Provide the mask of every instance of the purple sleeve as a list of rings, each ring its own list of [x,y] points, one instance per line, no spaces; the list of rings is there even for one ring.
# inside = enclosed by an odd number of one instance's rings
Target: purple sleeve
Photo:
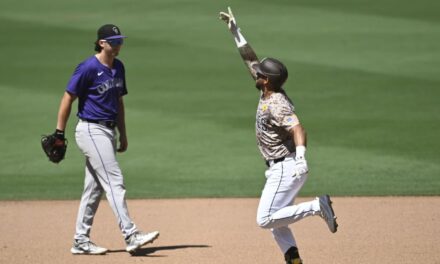
[[[76,67],[76,68],[67,85],[66,91],[77,96],[79,96],[83,93],[85,88],[89,87],[89,82],[88,73],[86,65],[85,66],[83,62]]]

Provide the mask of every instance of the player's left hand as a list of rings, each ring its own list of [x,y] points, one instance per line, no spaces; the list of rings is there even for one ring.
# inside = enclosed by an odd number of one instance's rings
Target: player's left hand
[[[41,139],[41,144],[44,151],[47,156],[51,162],[55,163],[59,163],[60,162],[64,159],[67,148],[67,140],[64,135],[64,131],[58,130],[56,130],[53,134],[47,135],[43,135]]]
[[[295,172],[294,176],[300,176],[305,174],[308,173],[308,167],[307,162],[304,157],[297,157],[295,160]]]
[[[220,12],[219,15],[219,19],[223,20],[224,21],[228,24],[228,28],[231,30],[235,30],[237,28],[235,18],[233,15],[232,11],[230,7],[228,7],[228,13],[224,12]]]
[[[121,153],[126,151],[128,147],[128,141],[126,136],[120,135],[119,140],[119,147],[116,151]]]

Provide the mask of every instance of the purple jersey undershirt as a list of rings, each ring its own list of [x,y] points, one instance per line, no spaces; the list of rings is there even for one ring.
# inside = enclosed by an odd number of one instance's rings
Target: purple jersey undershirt
[[[77,116],[82,119],[97,120],[115,121],[118,113],[119,97],[126,95],[127,91],[125,77],[125,71],[123,63],[117,59],[114,60],[112,69],[100,63],[98,59],[93,55],[78,65],[75,70],[67,86],[66,91],[78,97],[78,111]]]

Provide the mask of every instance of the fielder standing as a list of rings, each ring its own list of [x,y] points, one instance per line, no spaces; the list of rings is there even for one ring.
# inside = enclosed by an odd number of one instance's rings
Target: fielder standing
[[[256,134],[258,146],[268,168],[265,173],[266,181],[260,200],[257,215],[257,222],[260,227],[270,229],[285,258],[287,264],[302,264],[299,254],[297,244],[291,231],[287,226],[308,216],[319,215],[324,219],[332,233],[337,232],[336,218],[328,195],[321,196],[311,201],[293,205],[295,198],[308,177],[308,168],[305,156],[307,141],[306,133],[295,112],[293,104],[282,87],[288,76],[287,68],[278,60],[271,58],[265,58],[259,61],[254,51],[244,38],[239,29],[230,8],[228,8],[228,13],[220,11],[220,18],[228,24],[229,29],[232,33],[240,54],[256,83],[256,88],[261,91],[256,118]]]
[[[153,241],[159,236],[159,232],[141,233],[131,219],[129,215],[125,197],[125,189],[122,172],[116,159],[116,151],[123,152],[127,150],[128,144],[125,123],[123,96],[127,94],[124,64],[116,58],[122,46],[124,37],[116,25],[106,24],[98,29],[95,45],[96,54],[88,58],[77,66],[68,84],[60,105],[55,135],[64,140],[64,133],[74,100],[78,98],[78,122],[75,133],[76,142],[85,157],[85,178],[84,189],[79,207],[73,246],[70,253],[77,254],[105,254],[108,249],[95,245],[90,239],[90,232],[97,209],[103,193],[105,193],[126,242],[126,250],[131,253],[142,246]],[[119,146],[117,149],[117,135],[116,128],[119,133]]]

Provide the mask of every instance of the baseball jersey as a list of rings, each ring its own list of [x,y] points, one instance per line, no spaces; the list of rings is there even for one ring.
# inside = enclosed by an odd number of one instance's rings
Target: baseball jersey
[[[264,159],[269,160],[280,158],[285,156],[295,151],[295,147],[292,135],[289,131],[296,125],[300,123],[294,112],[294,108],[293,104],[283,90],[282,92],[272,93],[266,100],[261,94],[256,116],[256,136],[259,149]]]
[[[82,119],[96,120],[115,121],[118,113],[119,97],[127,94],[124,64],[115,58],[112,69],[102,64],[95,56],[91,56],[77,66],[67,86],[66,91],[77,96],[79,100],[77,116]]]

